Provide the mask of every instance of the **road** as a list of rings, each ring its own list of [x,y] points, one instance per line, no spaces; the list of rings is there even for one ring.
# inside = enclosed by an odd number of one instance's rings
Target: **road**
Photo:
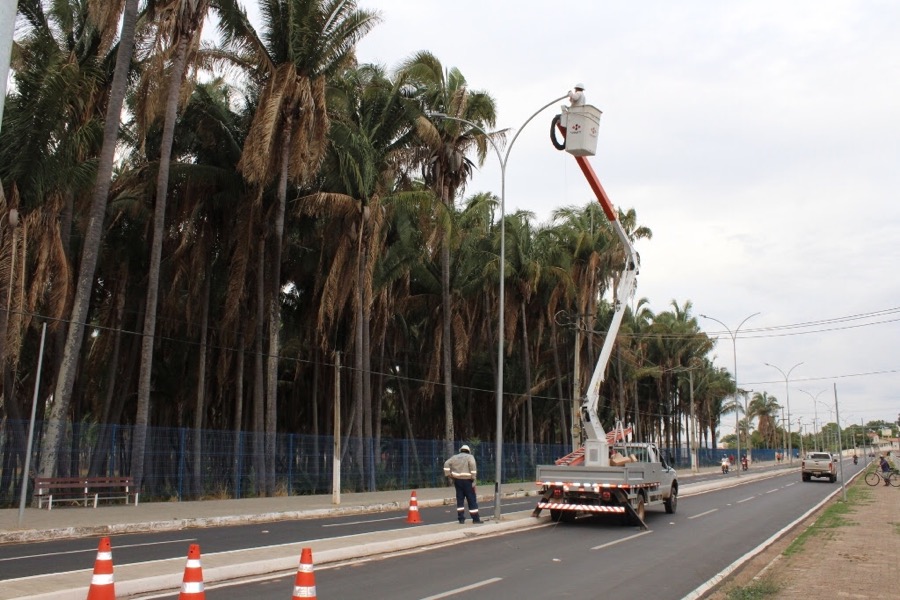
[[[316,569],[317,596],[324,599],[361,600],[389,597],[393,600],[434,600],[447,597],[462,599],[547,597],[564,598],[633,597],[684,598],[727,567],[792,524],[839,487],[824,480],[802,483],[795,469],[778,476],[682,499],[676,514],[667,516],[661,508],[648,511],[646,532],[600,520],[589,519],[571,524],[550,524],[542,528],[431,549],[421,549],[396,556]],[[208,587],[210,597],[221,600],[284,598],[293,589],[294,573],[275,578],[265,578],[239,585]],[[177,598],[177,594],[149,596],[147,598]],[[854,467],[844,467],[848,477]]]
[[[709,474],[691,477],[675,515],[666,515],[661,507],[648,511],[649,533],[603,521],[556,524],[527,532],[503,535],[451,546],[417,550],[402,556],[316,566],[319,598],[369,598],[385,596],[379,590],[390,590],[390,598],[435,598],[459,588],[469,588],[453,597],[554,595],[564,597],[585,596],[578,591],[595,586],[599,577],[604,583],[603,590],[634,591],[634,566],[640,561],[645,594],[663,588],[675,598],[682,597],[796,519],[838,487],[825,481],[801,484],[796,469],[789,470],[786,475],[685,498],[686,490],[705,480],[737,482],[736,475]],[[248,549],[270,547],[342,538],[368,532],[408,530],[404,515],[383,513],[144,534],[117,535],[113,539],[115,569],[173,559],[183,565],[184,549],[188,543],[200,543],[205,554],[238,552]],[[0,546],[0,580],[83,570],[96,554],[96,538]],[[207,584],[213,598],[289,598],[295,571],[277,577],[231,586]],[[419,507],[425,523],[452,523],[455,519],[454,507]],[[535,504],[534,497],[504,499],[503,515],[528,514]],[[490,501],[481,508],[487,516],[494,512]],[[177,593],[143,597],[177,598]]]

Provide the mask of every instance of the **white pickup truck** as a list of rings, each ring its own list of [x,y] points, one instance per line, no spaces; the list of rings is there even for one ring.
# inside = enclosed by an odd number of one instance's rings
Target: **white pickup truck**
[[[678,484],[676,471],[661,457],[658,449],[654,444],[638,443],[621,443],[610,446],[614,457],[623,457],[623,462],[618,466],[608,463],[604,465],[588,464],[577,458],[572,464],[542,465],[537,467],[537,484],[541,487],[540,500],[532,515],[537,517],[543,509],[549,509],[552,521],[572,522],[580,515],[590,515],[617,514],[645,529],[645,508],[662,504],[668,514],[674,513],[677,506]]]
[[[828,478],[833,484],[837,479],[836,466],[835,461],[831,454],[827,452],[809,452],[801,461],[801,470],[802,480],[806,482],[810,481],[812,477],[821,478]]]

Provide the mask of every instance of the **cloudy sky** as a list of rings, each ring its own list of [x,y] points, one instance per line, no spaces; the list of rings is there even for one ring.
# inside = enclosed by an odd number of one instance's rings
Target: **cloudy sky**
[[[789,396],[792,425],[834,420],[835,389],[842,423],[897,419],[900,411],[900,370],[897,339],[900,335],[900,247],[900,64],[900,3],[890,1],[599,1],[563,3],[533,0],[359,0],[360,7],[380,10],[382,22],[358,47],[359,60],[394,67],[416,51],[428,49],[448,67],[458,67],[473,89],[490,92],[498,106],[497,128],[523,129],[508,157],[506,173],[506,211],[530,210],[544,223],[556,208],[587,203],[593,197],[572,157],[551,147],[547,134],[556,103],[521,128],[535,112],[583,81],[589,102],[602,110],[598,154],[590,160],[615,205],[635,209],[640,223],[652,229],[654,238],[637,244],[643,262],[636,296],[648,298],[655,313],[691,301],[694,315],[707,314],[735,331],[748,315],[737,336],[738,382],[742,388],[768,392],[786,405],[785,373],[790,372]],[[716,363],[734,372],[732,337],[720,323],[700,318],[704,331],[721,337],[715,351]],[[500,160],[492,155],[466,191],[501,193]]]

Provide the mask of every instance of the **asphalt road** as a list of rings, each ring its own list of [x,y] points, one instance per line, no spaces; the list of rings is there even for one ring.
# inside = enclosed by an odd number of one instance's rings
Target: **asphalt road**
[[[372,514],[195,529],[166,532],[118,535],[111,538],[116,567],[148,561],[171,559],[183,560],[186,546],[199,543],[204,553],[230,552],[276,545],[296,543],[300,540],[313,540],[395,529],[405,526],[406,514],[404,510],[391,513]],[[97,551],[97,538],[91,537],[82,539],[73,539],[0,545],[0,580],[84,569],[93,564]],[[425,523],[452,522],[456,520],[455,506],[419,508]],[[532,498],[506,499],[501,504],[505,513],[533,508],[536,500]],[[489,515],[493,512],[493,501],[479,507],[484,514]]]
[[[430,549],[420,549],[397,556],[316,569],[317,595],[322,599],[365,600],[388,598],[395,600],[431,600],[448,597],[462,599],[547,597],[562,598],[651,597],[659,600],[684,598],[739,559],[797,521],[839,487],[824,480],[802,483],[795,469],[780,476],[680,499],[677,514],[667,515],[660,507],[647,511],[648,532],[599,519],[588,519],[570,524],[558,523],[535,529]],[[206,587],[210,597],[219,600],[286,598],[293,588],[294,573],[235,585]],[[151,597],[177,599],[177,593]]]

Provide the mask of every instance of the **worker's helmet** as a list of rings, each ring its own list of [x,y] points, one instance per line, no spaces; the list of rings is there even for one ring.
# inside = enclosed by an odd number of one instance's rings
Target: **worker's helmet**
[[[469,453],[470,451],[470,449],[468,445],[464,445],[460,448],[460,452],[464,452]]]
[[[583,91],[585,88],[585,87],[583,83],[577,83],[574,85],[574,89]]]

